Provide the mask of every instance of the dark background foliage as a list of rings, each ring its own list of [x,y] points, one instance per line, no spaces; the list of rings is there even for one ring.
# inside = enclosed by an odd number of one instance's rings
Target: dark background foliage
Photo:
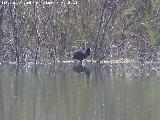
[[[46,61],[69,60],[68,54],[73,51],[80,48],[91,47],[92,51],[92,56],[88,59],[93,59],[97,61],[106,60],[113,60],[126,59],[140,61],[159,61],[160,29],[160,0],[153,1],[149,0],[78,0],[80,1],[72,0],[47,0],[49,1],[41,0],[31,0],[33,1],[23,0],[14,2],[10,0],[8,2],[2,1],[0,3],[0,61],[24,62],[33,61],[36,63],[38,61]]]

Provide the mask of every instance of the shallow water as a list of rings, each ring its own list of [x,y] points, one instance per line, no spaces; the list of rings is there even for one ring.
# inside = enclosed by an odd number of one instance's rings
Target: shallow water
[[[61,64],[59,63],[55,65],[38,65],[36,70],[33,65],[20,66],[19,70],[17,70],[15,65],[0,65],[0,120],[159,120],[160,118],[160,66],[157,64],[148,64],[144,65],[134,64],[104,64],[98,65],[94,63],[87,64],[83,65],[86,67],[79,66],[72,63],[65,63]]]

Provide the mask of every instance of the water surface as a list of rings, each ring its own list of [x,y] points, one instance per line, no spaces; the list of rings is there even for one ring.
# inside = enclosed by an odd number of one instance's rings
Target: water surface
[[[20,66],[18,73],[15,65],[0,65],[0,120],[160,120],[160,113],[160,68],[158,64],[148,64],[144,65],[134,64],[104,64],[98,65],[94,63],[89,63],[82,66],[75,65],[72,63],[69,64],[65,63],[61,64],[59,63],[55,65],[38,65],[36,70],[33,65]]]

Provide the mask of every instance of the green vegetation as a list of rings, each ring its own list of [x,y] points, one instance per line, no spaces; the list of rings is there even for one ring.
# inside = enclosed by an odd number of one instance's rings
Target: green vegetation
[[[84,0],[80,1],[72,0],[68,0],[64,2],[59,2],[58,0],[52,1],[48,0],[47,2],[22,1],[21,3],[17,2],[17,4],[11,1],[7,2],[1,1],[0,6],[0,62],[9,61],[21,63],[19,62],[23,62],[34,61],[35,63],[39,61],[45,61],[49,62],[53,60],[69,60],[66,55],[77,48],[90,46],[93,51],[91,58],[97,61],[112,59],[126,59],[124,58],[140,61],[138,60],[149,61],[158,61],[159,57],[157,56],[159,52],[160,38],[159,31],[160,33],[160,1],[142,0],[118,1],[103,0],[101,1],[94,1]]]

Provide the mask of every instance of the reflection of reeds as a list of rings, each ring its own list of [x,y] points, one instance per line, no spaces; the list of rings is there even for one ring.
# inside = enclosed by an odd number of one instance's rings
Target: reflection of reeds
[[[159,80],[160,77],[156,71],[160,71],[160,66],[157,64],[148,64],[140,65],[136,63],[122,64],[99,64],[91,63],[85,64],[87,69],[89,69],[91,73],[90,79],[84,79],[84,75],[78,76],[73,70],[73,64],[62,63],[58,63],[53,65],[49,65],[37,64],[37,75],[33,69],[34,63],[31,64],[27,64],[30,66],[27,70],[22,65],[19,70],[20,72],[16,77],[16,68],[14,64],[2,66],[1,64],[0,71],[0,119],[4,119],[4,120],[9,118],[18,120],[23,118],[27,120],[41,119],[68,120],[83,119],[88,120],[97,119],[95,120],[108,119],[112,119],[116,120],[117,118],[126,119],[145,119],[149,119],[153,117],[159,118],[159,112],[156,111],[160,109]],[[80,71],[85,69],[85,66],[80,66]],[[135,77],[135,74],[140,75]]]

